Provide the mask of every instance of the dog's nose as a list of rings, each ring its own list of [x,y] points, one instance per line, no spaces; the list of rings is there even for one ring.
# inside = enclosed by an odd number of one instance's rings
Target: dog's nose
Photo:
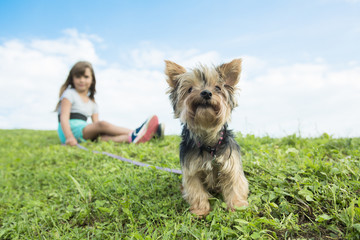
[[[212,94],[209,90],[205,90],[200,93],[201,97],[202,97],[207,100],[211,99],[212,95]]]

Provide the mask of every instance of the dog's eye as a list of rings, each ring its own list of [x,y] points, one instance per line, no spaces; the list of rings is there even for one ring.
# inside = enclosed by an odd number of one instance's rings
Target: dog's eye
[[[219,86],[215,86],[215,88],[217,91],[221,91],[221,88]]]
[[[188,90],[188,93],[191,93],[192,92],[192,88],[191,86]]]

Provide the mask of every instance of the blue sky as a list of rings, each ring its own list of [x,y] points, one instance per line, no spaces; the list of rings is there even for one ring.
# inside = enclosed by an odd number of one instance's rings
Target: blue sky
[[[360,51],[359,38],[360,7],[357,1],[326,0],[308,1],[153,1],[90,1],[86,4],[81,1],[18,1],[2,1],[0,10],[1,22],[1,39],[16,38],[26,39],[33,38],[57,38],[63,29],[76,28],[79,32],[91,35],[95,34],[105,41],[106,49],[99,49],[99,53],[116,60],[116,55],[124,49],[133,48],[143,41],[151,42],[155,47],[169,47],[179,49],[195,48],[205,52],[209,49],[218,51],[225,55],[230,55],[235,52],[262,57],[297,61],[301,60],[306,61],[305,52],[315,57],[319,56],[329,59],[340,64],[342,58],[350,58]]]
[[[134,128],[149,114],[155,113],[166,123],[169,134],[178,133],[180,128],[178,120],[172,119],[170,106],[167,99],[163,59],[170,59],[190,69],[198,63],[219,64],[240,57],[244,60],[243,73],[240,85],[239,108],[235,111],[231,125],[237,131],[259,135],[281,136],[300,132],[304,135],[315,136],[325,132],[338,136],[360,136],[360,114],[356,107],[359,103],[360,77],[360,1],[351,0],[277,1],[86,1],[0,1],[0,93],[0,128],[56,129],[56,121],[50,111],[57,99],[58,90],[72,65],[78,60],[88,60],[93,63],[98,80],[98,90],[97,101],[100,107],[101,118],[116,124]]]

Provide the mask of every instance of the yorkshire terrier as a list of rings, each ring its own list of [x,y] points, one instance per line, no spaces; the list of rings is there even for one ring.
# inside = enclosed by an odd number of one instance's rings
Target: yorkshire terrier
[[[182,141],[180,145],[180,161],[183,173],[182,186],[183,197],[190,205],[190,211],[199,216],[206,216],[210,211],[210,204],[208,200],[212,193],[221,193],[229,209],[233,210],[237,207],[247,206],[248,188],[248,183],[243,171],[240,156],[240,147],[234,139],[234,135],[228,128],[232,110],[237,106],[236,93],[241,71],[241,59],[234,59],[233,61],[211,68],[202,65],[190,71],[171,61],[166,61],[166,67],[165,72],[169,89],[168,93],[173,107],[175,118],[179,118],[183,126],[182,135]]]

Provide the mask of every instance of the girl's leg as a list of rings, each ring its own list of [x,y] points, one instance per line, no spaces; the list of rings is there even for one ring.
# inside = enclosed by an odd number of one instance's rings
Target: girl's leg
[[[91,140],[96,138],[101,135],[105,135],[103,140],[112,140],[118,142],[125,142],[129,141],[127,140],[129,136],[132,132],[132,130],[123,127],[119,127],[105,121],[99,121],[94,123],[93,123],[86,126],[83,130],[83,138],[85,139],[89,139]],[[111,137],[116,137],[112,139],[108,138]]]
[[[92,140],[100,136],[102,140],[107,141],[111,140],[115,142],[125,142],[140,143],[149,141],[155,134],[159,128],[158,119],[157,115],[153,115],[153,116],[149,118],[138,128],[134,131],[126,128],[116,126],[105,121],[99,121],[92,124],[87,125],[83,130],[83,138]]]
[[[129,136],[127,135],[110,136],[108,135],[101,135],[100,138],[103,141],[111,141],[121,143],[129,143]]]

